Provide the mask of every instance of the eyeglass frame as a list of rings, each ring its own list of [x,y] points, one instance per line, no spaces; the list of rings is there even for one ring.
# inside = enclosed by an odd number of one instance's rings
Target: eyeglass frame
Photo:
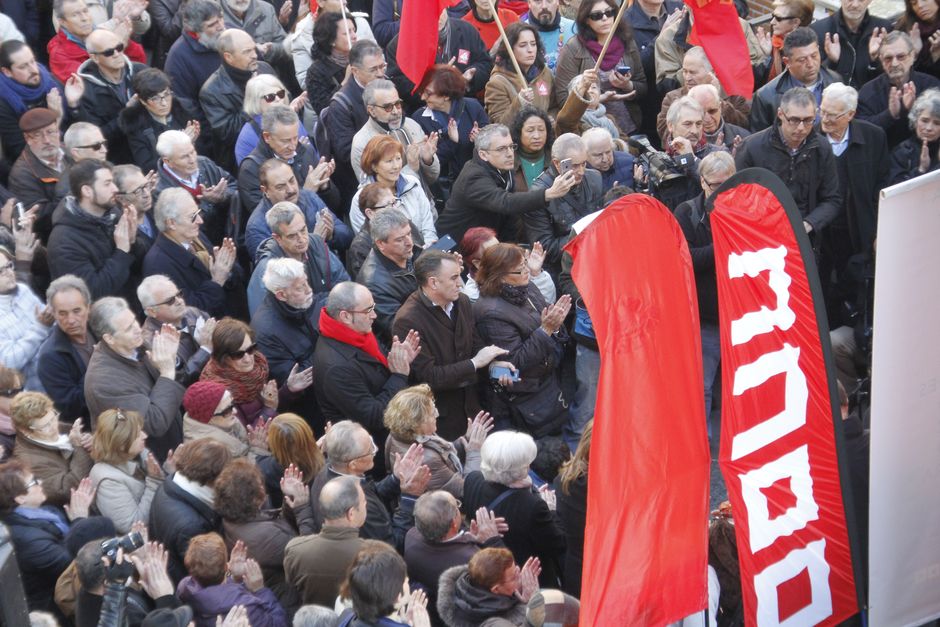
[[[119,195],[128,196],[134,196],[138,197],[143,196],[150,193],[151,189],[151,183],[145,182],[144,184],[128,192],[118,192]]]
[[[374,303],[372,306],[364,310],[351,310],[347,309],[341,310],[352,314],[370,314],[374,312],[376,308],[376,306]]]
[[[151,103],[160,102],[166,102],[171,100],[173,96],[172,90],[168,88],[156,94],[145,99],[146,101]]]
[[[518,148],[518,144],[513,143],[497,148],[493,148],[481,149],[482,151],[487,152],[491,152],[496,153],[502,155],[506,155],[514,153]]]
[[[18,388],[12,388],[0,389],[0,397],[11,398],[24,391],[25,387],[22,386]]]
[[[101,55],[106,57],[110,57],[117,53],[123,53],[125,49],[125,45],[122,43],[118,43],[116,46],[102,50],[97,52],[87,51],[89,55]]]
[[[4,272],[8,270],[14,270],[15,272],[15,262],[13,261],[9,261],[9,262],[1,266],[0,267],[0,273]]]
[[[227,355],[237,361],[241,359],[246,355],[250,355],[254,356],[255,353],[258,349],[257,343],[252,343],[246,349],[234,351]]]
[[[403,204],[401,198],[396,197],[387,203],[373,207],[374,210],[378,210],[385,209],[391,207],[398,207]]]
[[[396,109],[403,109],[403,104],[404,104],[402,99],[398,99],[395,101],[382,105],[376,104],[374,103],[369,106],[376,107],[390,114]]]
[[[28,490],[35,486],[40,486],[44,485],[42,480],[34,476],[33,479],[28,482],[25,482],[25,486],[26,490]]]
[[[356,460],[366,457],[374,457],[379,451],[379,447],[375,444],[374,438],[370,438],[372,449],[371,453],[364,453],[349,459],[344,463],[348,464]]]
[[[609,8],[602,11],[593,11],[587,14],[587,18],[592,21],[598,22],[606,18],[614,18],[617,13],[613,8]]]
[[[810,128],[814,125],[816,121],[816,117],[810,118],[794,118],[786,114],[781,111],[781,115],[786,122],[796,127],[805,126]]]
[[[174,304],[178,300],[183,300],[183,295],[182,290],[179,290],[169,298],[163,301],[153,304],[152,307],[166,306]]]
[[[273,93],[267,94],[262,94],[261,99],[270,104],[277,100],[281,100],[285,98],[287,94],[286,89],[279,89]]]
[[[800,19],[799,16],[788,16],[782,17],[772,13],[771,16],[771,20],[775,20],[779,22],[789,21],[796,19]]]
[[[107,148],[108,146],[108,142],[105,138],[102,141],[87,145],[81,146],[76,146],[75,149],[84,149],[97,151],[101,149],[102,147]]]
[[[234,402],[231,404],[222,411],[213,413],[211,417],[224,417],[229,416],[234,414],[237,409]]]

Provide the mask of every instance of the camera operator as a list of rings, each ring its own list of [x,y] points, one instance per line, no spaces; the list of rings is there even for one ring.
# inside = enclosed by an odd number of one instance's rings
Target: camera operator
[[[672,139],[665,146],[665,153],[650,152],[647,141],[644,153],[638,159],[641,168],[635,167],[634,179],[645,187],[645,191],[674,211],[680,203],[693,199],[702,192],[698,169],[700,161],[706,156],[715,152],[725,150],[723,146],[708,144],[704,134],[704,110],[697,100],[689,96],[684,96],[672,102],[666,115],[668,132]],[[636,142],[630,141],[631,145],[636,147]]]

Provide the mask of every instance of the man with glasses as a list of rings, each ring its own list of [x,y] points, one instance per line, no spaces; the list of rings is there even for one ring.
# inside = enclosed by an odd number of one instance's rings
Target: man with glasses
[[[137,296],[146,316],[142,329],[144,342],[148,345],[152,342],[153,336],[161,330],[164,325],[170,325],[179,332],[179,342],[177,352],[177,371],[176,378],[182,385],[188,385],[196,381],[210,358],[212,350],[212,335],[217,321],[199,308],[188,306],[180,289],[168,277],[161,275],[152,275],[143,279],[137,289]]]
[[[602,208],[604,191],[600,173],[593,169],[587,169],[588,159],[585,143],[577,134],[565,133],[556,139],[551,150],[551,161],[547,169],[534,180],[532,190],[549,190],[562,173],[570,172],[575,182],[564,196],[550,200],[546,206],[525,214],[523,220],[527,237],[530,243],[540,242],[545,252],[545,261],[551,273],[556,276],[560,268],[562,248],[572,236],[571,227],[577,220]]]
[[[248,288],[249,311],[254,316],[258,307],[267,298],[263,279],[266,265],[273,259],[290,258],[302,263],[310,287],[321,308],[331,288],[343,281],[348,281],[349,277],[341,261],[329,248],[322,234],[315,229],[311,232],[304,214],[297,205],[289,201],[282,201],[271,207],[265,215],[265,224],[272,236],[258,248],[255,267]]]
[[[438,137],[434,134],[429,138],[416,121],[404,115],[403,104],[394,83],[384,78],[379,78],[369,83],[363,91],[362,98],[368,118],[352,139],[350,160],[357,179],[361,180],[364,176],[361,166],[361,156],[370,139],[378,135],[389,135],[397,139],[406,149],[406,160],[404,172],[409,173],[421,180],[426,187],[436,182],[440,174],[440,163],[436,153]]]
[[[541,210],[552,200],[565,196],[576,183],[575,173],[570,171],[556,177],[548,189],[535,189],[523,192],[514,192],[515,145],[506,126],[501,124],[491,124],[480,130],[475,139],[473,159],[466,163],[455,182],[445,208],[436,224],[437,233],[450,235],[455,241],[461,241],[466,231],[471,227],[482,226],[493,228],[499,240],[512,241],[516,240],[518,222],[526,213]]]
[[[803,87],[794,87],[783,94],[777,113],[777,119],[774,125],[747,138],[736,153],[735,160],[738,171],[750,167],[763,167],[773,172],[783,180],[791,192],[803,218],[803,226],[817,245],[819,240],[816,234],[833,221],[842,212],[842,200],[836,163],[831,146],[815,129],[817,109],[814,93]]]
[[[756,132],[767,128],[772,125],[782,97],[787,91],[795,87],[805,87],[814,97],[816,107],[821,100],[823,89],[830,84],[839,81],[839,76],[821,65],[821,56],[816,34],[809,27],[799,27],[787,34],[784,40],[782,51],[783,59],[786,69],[772,80],[755,92],[752,102],[750,116],[750,131]]]
[[[420,348],[419,335],[411,332],[399,342],[394,340],[387,354],[380,347],[372,329],[377,314],[375,301],[367,288],[357,283],[343,282],[332,289],[320,317],[320,335],[314,354],[314,386],[317,400],[324,417],[335,425],[338,421],[355,419],[373,434],[384,439],[386,433],[383,420],[385,408],[395,393],[407,387],[411,364]]]
[[[87,159],[107,160],[108,144],[100,128],[89,122],[75,122],[67,128],[62,138],[62,142],[64,149],[64,162],[63,171],[56,186],[56,193],[55,204],[57,205],[63,198],[69,194],[70,186],[69,169],[80,160]]]
[[[90,34],[85,42],[89,57],[77,70],[78,75],[84,80],[85,86],[80,105],[82,119],[97,124],[109,143],[108,154],[111,161],[119,164],[134,162],[126,136],[119,125],[120,114],[134,95],[132,81],[134,74],[146,68],[145,64],[131,62],[125,55],[125,45],[113,31],[98,29]]]
[[[136,216],[137,234],[137,239],[147,251],[151,247],[158,234],[152,215],[153,193],[156,181],[155,172],[151,171],[146,177],[137,165],[126,164],[115,167],[113,171],[114,182],[118,189],[116,196],[118,204],[125,209],[133,209]]]
[[[378,183],[367,183],[357,194],[357,204],[365,219],[362,227],[355,236],[346,255],[346,268],[352,279],[355,280],[366,258],[373,248],[374,243],[371,232],[371,220],[377,211],[389,208],[401,210],[402,206],[401,200],[396,197],[392,191]],[[412,223],[412,238],[414,242],[413,257],[420,253],[424,244],[417,226]]]
[[[134,286],[131,280],[131,268],[140,262],[145,252],[140,244],[136,243],[137,221],[136,214],[129,210],[123,210],[115,204],[117,189],[113,181],[113,166],[108,162],[86,159],[73,166],[70,173],[71,194],[64,199],[62,208],[49,238],[49,267],[53,279],[71,273],[85,280],[93,300],[106,296],[122,295],[132,299]]]
[[[878,53],[878,59],[884,72],[860,87],[858,95],[858,117],[882,128],[887,135],[888,149],[892,150],[905,140],[913,136],[913,132],[908,122],[908,115],[917,96],[927,89],[940,87],[940,80],[931,75],[912,70],[917,55],[912,37],[903,31],[895,31],[885,36]]]
[[[384,466],[380,448],[376,444],[373,436],[359,423],[349,420],[344,420],[334,424],[326,436],[327,464],[311,484],[310,498],[317,526],[323,523],[327,512],[320,509],[320,496],[328,483],[340,476],[353,476],[359,479],[366,501],[366,515],[359,532],[360,538],[385,541],[402,553],[407,532],[414,524],[414,506],[417,499],[424,491],[430,477],[429,467],[423,464],[423,446],[414,443],[403,456],[396,453],[392,466],[387,475],[376,464]],[[376,481],[368,478],[366,473],[383,479]]]
[[[13,165],[9,175],[9,190],[27,209],[38,205],[37,217],[34,227],[36,234],[45,245],[52,227],[52,213],[55,207],[56,187],[65,167],[64,156],[60,143],[58,116],[50,108],[38,107],[27,111],[19,118],[19,127],[22,131],[26,142],[26,147]]]

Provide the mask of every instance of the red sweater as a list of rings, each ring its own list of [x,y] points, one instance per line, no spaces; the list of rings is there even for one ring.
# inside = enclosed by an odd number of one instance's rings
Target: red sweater
[[[487,22],[481,22],[477,20],[472,11],[465,15],[462,19],[473,25],[478,31],[487,50],[491,49],[493,45],[499,38],[499,31],[495,21]],[[511,10],[500,7],[497,11],[504,28],[510,24],[519,20],[519,15]]]
[[[89,56],[85,49],[68,38],[61,28],[58,33],[48,42],[47,49],[50,60],[49,67],[54,77],[64,84],[68,79]],[[131,61],[147,64],[145,51],[139,43],[129,39],[124,53]]]

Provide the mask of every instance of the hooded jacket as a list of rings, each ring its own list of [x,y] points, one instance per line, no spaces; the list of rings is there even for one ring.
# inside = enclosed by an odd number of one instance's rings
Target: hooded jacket
[[[96,63],[91,59],[84,61],[78,69],[77,74],[84,80],[85,88],[80,104],[81,118],[98,126],[108,142],[108,157],[111,162],[121,164],[133,162],[128,137],[120,127],[120,117],[134,93],[131,83],[134,74],[148,67],[143,63],[135,63],[124,57],[125,65],[124,74],[119,84],[112,83],[104,77]],[[145,172],[152,168],[141,166]]]
[[[513,596],[498,595],[474,585],[470,580],[468,566],[455,566],[443,572],[440,578],[438,586],[437,608],[440,616],[447,627],[485,627],[498,624],[500,619],[516,626],[525,626],[526,605]]]
[[[251,593],[243,584],[228,579],[221,584],[204,587],[191,576],[186,576],[177,586],[177,595],[182,602],[188,604],[193,610],[196,627],[216,627],[216,616],[225,616],[233,606],[240,605],[246,607],[249,623],[253,627],[286,627],[290,624],[284,609],[272,591],[265,587]]]

